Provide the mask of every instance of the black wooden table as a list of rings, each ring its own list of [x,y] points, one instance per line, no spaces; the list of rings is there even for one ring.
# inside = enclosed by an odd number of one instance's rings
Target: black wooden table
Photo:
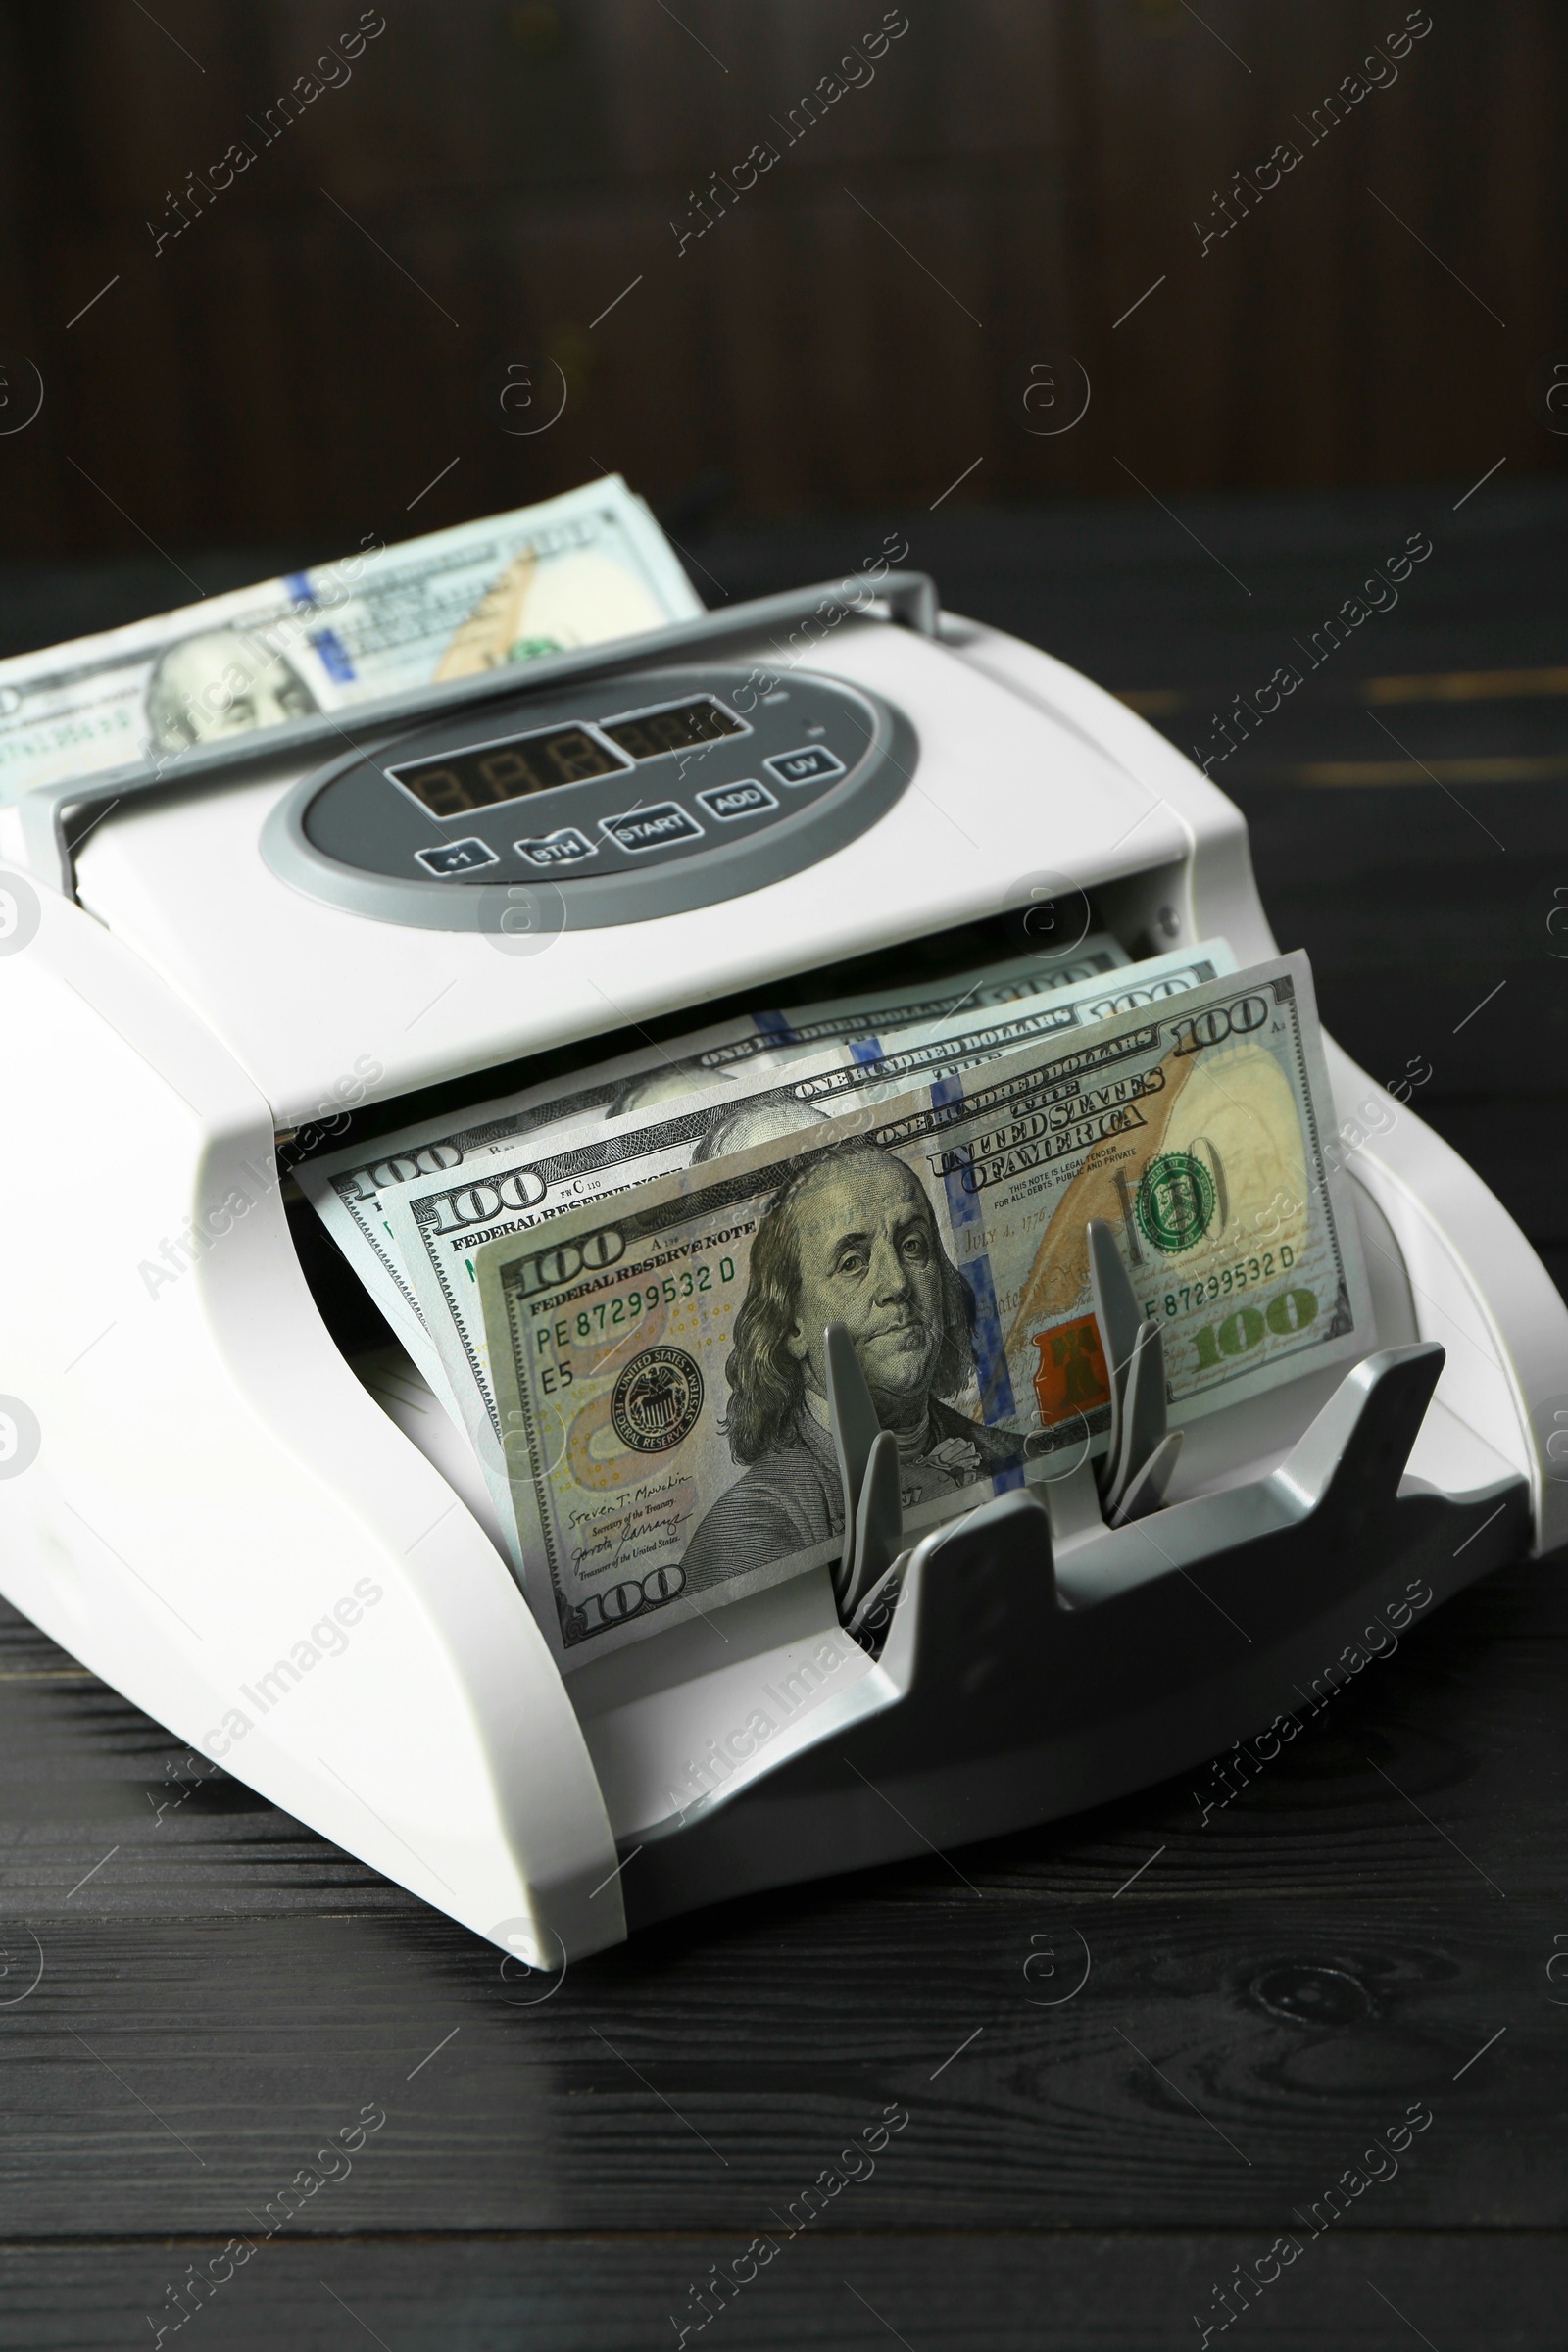
[[[1568,1593],[1560,1563],[1500,1574],[1414,1628],[1263,1764],[1210,1768],[1054,1829],[710,1911],[541,1983],[198,1760],[17,1618],[0,1628],[4,1946],[0,1956],[1,2346],[384,2346],[386,2352],[714,2346],[1172,2347],[1231,2333],[1275,2346],[1559,2348],[1568,2337],[1564,2129],[1568,2090]],[[1311,950],[1328,1024],[1380,1080],[1430,1062],[1416,1106],[1479,1166],[1562,1280],[1568,1272],[1568,1012],[1548,913],[1568,901],[1565,498],[1497,484],[1453,513],[1460,488],[1183,511],[1200,548],[1154,509],[903,522],[950,603],[1032,635],[1146,706],[1181,744],[1210,741],[1209,713],[1265,679],[1411,530],[1435,549],[1394,610],[1372,618],[1216,775],[1249,811],[1262,890],[1283,944]],[[689,540],[696,577],[712,599],[823,576],[877,547],[880,519]],[[150,575],[0,580],[0,628],[89,626],[164,600]],[[200,2299],[174,2291],[231,2240],[233,2274]],[[721,2303],[703,2283],[738,2263],[745,2281]]]

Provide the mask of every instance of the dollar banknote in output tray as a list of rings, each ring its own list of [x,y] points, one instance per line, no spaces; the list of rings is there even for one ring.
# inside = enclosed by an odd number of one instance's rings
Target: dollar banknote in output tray
[[[461,1183],[463,1171],[514,1179],[512,1195],[495,1190],[494,1208],[476,1224],[492,1223],[506,1201],[528,1202],[527,1222],[559,1206],[529,1179],[516,1190],[517,1164],[504,1165],[512,1146],[524,1146],[522,1165],[538,1159],[540,1142],[548,1133],[601,1123],[606,1128],[603,1182],[587,1187],[581,1157],[571,1171],[577,1199],[651,1172],[636,1164],[635,1130],[657,1106],[701,1097],[717,1106],[744,1102],[761,1073],[815,1059],[865,1064],[882,1056],[885,1038],[956,1034],[1029,999],[1092,990],[1128,960],[1110,934],[1093,932],[1064,956],[1027,956],[878,995],[776,1009],[760,1008],[662,1045],[651,1044],[493,1100],[318,1158],[300,1173],[301,1186],[436,1394],[449,1398],[439,1333],[448,1312],[445,1297],[432,1306],[437,1336],[433,1339],[416,1269],[425,1252],[416,1246],[414,1267],[396,1247],[391,1221],[397,1200]],[[465,1360],[473,1352],[464,1340],[457,1352]],[[1175,970],[1182,958],[1159,960]]]
[[[808,1052],[785,1043],[715,1069],[701,1068],[692,1038],[624,1058],[634,1066],[623,1094],[585,1071],[588,1086],[571,1090],[572,1120],[533,1125],[538,1103],[521,1097],[514,1110],[488,1104],[406,1141],[391,1163],[355,1154],[324,1162],[307,1185],[323,1218],[435,1393],[469,1437],[504,1514],[510,1510],[510,1486],[474,1274],[477,1251],[499,1235],[540,1225],[604,1195],[785,1135],[823,1125],[854,1101],[881,1101],[1042,1038],[1080,1031],[1118,1009],[1174,996],[1236,966],[1227,943],[1214,940],[1120,968],[1074,977],[1075,958],[1050,972],[1021,975],[1003,964],[967,977],[962,1013],[873,1037],[847,1007],[835,1021],[822,1006],[808,1023]],[[997,989],[1020,990],[1025,978],[1039,982],[1037,994],[997,996]],[[676,1095],[662,1091],[673,1071]]]
[[[704,1611],[834,1558],[843,1535],[844,1503],[826,1407],[824,1326],[847,1326],[882,1424],[898,1438],[906,1538],[1022,1481],[1050,1477],[1099,1444],[1109,1391],[1091,1305],[1087,1221],[1111,1222],[1140,1303],[1163,1333],[1171,1421],[1176,1425],[1365,1351],[1370,1304],[1353,1209],[1321,1142],[1332,1107],[1306,957],[1284,956],[930,1083],[732,1156],[672,1172],[478,1250],[475,1272],[527,1591],[556,1652],[568,1667],[658,1631],[682,1599]]]

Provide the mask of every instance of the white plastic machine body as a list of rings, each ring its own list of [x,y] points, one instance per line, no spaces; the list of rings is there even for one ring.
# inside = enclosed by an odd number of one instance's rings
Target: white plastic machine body
[[[1238,810],[1135,713],[1053,658],[938,610],[929,582],[906,574],[820,631],[793,667],[774,649],[821,598],[809,592],[353,714],[354,745],[491,737],[705,691],[732,704],[750,676],[755,727],[802,750],[828,739],[811,695],[860,715],[871,782],[846,754],[806,808],[755,745],[778,821],[751,858],[664,767],[572,785],[526,812],[534,843],[570,836],[590,789],[636,808],[686,807],[651,858],[595,801],[583,851],[551,871],[494,850],[481,887],[390,853],[367,882],[301,829],[301,779],[354,763],[332,722],[220,743],[177,763],[42,795],[0,819],[1,877],[22,911],[0,973],[10,1147],[0,1159],[8,1258],[0,1383],[26,1424],[0,1487],[0,1590],[61,1643],[185,1741],[427,1901],[538,1967],[613,1943],[638,1920],[751,1886],[999,1831],[1118,1793],[1253,1733],[1336,1656],[1384,1584],[1404,1593],[1412,1557],[1437,1599],[1493,1564],[1568,1539],[1568,1494],[1541,1448],[1568,1396],[1568,1313],[1516,1226],[1456,1153],[1331,1045],[1328,1058],[1375,1293],[1377,1355],[1345,1382],[1321,1376],[1194,1426],[1153,1544],[1059,1514],[1036,1568],[1023,1557],[1045,1520],[1017,1497],[916,1555],[879,1659],[842,1633],[825,1570],[728,1608],[722,1643],[698,1620],[563,1679],[493,1534],[479,1474],[440,1414],[383,1410],[334,1341],[294,1244],[276,1140],[366,1096],[381,1111],[442,1081],[484,1101],[507,1064],[641,1024],[858,956],[1083,891],[1132,955],[1224,934],[1244,963],[1274,952]],[[780,1700],[774,1737],[737,1742],[763,1688]],[[1003,1639],[975,1632],[981,1590],[1000,1599]],[[1382,1499],[1345,1505],[1351,1455]],[[1011,1735],[973,1721],[977,1689],[989,1713],[1020,1711]],[[1397,1397],[1367,1435],[1371,1392]]]

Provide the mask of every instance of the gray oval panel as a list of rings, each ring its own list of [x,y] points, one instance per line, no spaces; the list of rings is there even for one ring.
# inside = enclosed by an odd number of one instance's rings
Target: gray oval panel
[[[505,933],[525,884],[564,908],[562,928],[593,928],[675,913],[743,894],[808,867],[858,836],[890,808],[913,771],[918,747],[907,719],[877,697],[816,674],[793,672],[768,695],[757,694],[756,672],[724,664],[636,670],[495,698],[315,770],[272,810],[262,832],[263,857],[279,876],[315,899],[376,919],[422,928]]]

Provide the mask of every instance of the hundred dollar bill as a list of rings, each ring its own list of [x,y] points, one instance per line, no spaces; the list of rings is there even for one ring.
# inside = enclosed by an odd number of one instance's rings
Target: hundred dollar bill
[[[232,592],[113,631],[0,662],[0,804],[39,784],[92,774],[151,758],[172,766],[185,750],[219,736],[261,727],[700,614],[704,609],[651,512],[618,476],[609,476],[549,502],[388,547],[369,533],[355,556]]]
[[[841,1000],[786,1010],[759,1010],[661,1046],[644,1046],[566,1077],[555,1076],[518,1091],[315,1159],[297,1170],[302,1188],[432,1387],[451,1397],[436,1366],[414,1285],[391,1244],[386,1201],[403,1186],[489,1163],[548,1128],[588,1120],[608,1122],[638,1118],[652,1105],[698,1094],[738,1102],[760,1072],[826,1053],[856,1063],[876,1060],[889,1033],[950,1019],[961,1024],[998,1006],[1101,984],[1111,970],[1128,967],[1125,953],[1108,933],[1090,933],[1074,950],[1055,957],[1031,955],[929,982],[881,992],[871,1001]]]
[[[829,1045],[849,1044],[858,1058],[876,1059],[884,1038],[948,1020],[964,1023],[991,1008],[1092,984],[1130,960],[1116,940],[1107,932],[1091,932],[1076,948],[1058,956],[1025,955],[937,980],[800,1007],[761,1010],[673,1041],[663,1049],[643,1050],[605,1069],[617,1080],[614,1098],[603,1105],[606,1117],[623,1116],[651,1101],[711,1086],[718,1091],[748,1067],[764,1062],[777,1066]]]
[[[1298,954],[1208,981],[1164,1004],[1129,1011],[837,1117],[829,1126],[679,1171],[480,1249],[475,1265],[528,1596],[558,1655],[568,1667],[658,1631],[680,1595],[702,1595],[705,1609],[833,1558],[843,1534],[843,1499],[825,1406],[824,1327],[848,1327],[882,1423],[899,1438],[906,1538],[1026,1478],[1047,1476],[1108,1420],[1108,1390],[1091,1307],[1086,1222],[1111,1222],[1142,1306],[1161,1326],[1174,1425],[1366,1350],[1371,1313],[1353,1210],[1321,1144],[1332,1109],[1306,957]]]
[[[1042,1039],[1058,1038],[1122,1012],[1152,1006],[1238,968],[1228,941],[1217,937],[1063,989],[1049,999],[957,1015],[890,1036],[868,1059],[872,1066],[846,1079],[833,1072],[813,1076],[801,1087],[801,1099],[823,1108],[850,1086],[861,1102],[877,1102],[918,1080],[960,1071]]]
[[[1235,969],[1228,944],[1215,940],[1010,1005],[1004,1018],[985,1012],[937,1024],[938,1035],[915,1029],[890,1033],[888,1040],[841,1042],[778,1066],[762,1055],[731,1072],[721,1093],[707,1087],[611,1123],[592,1119],[539,1129],[498,1152],[466,1154],[457,1173],[446,1167],[383,1189],[375,1201],[387,1268],[395,1269],[418,1323],[417,1346],[400,1321],[395,1327],[434,1391],[468,1433],[505,1512],[509,1508],[502,1436],[474,1278],[475,1253],[482,1244],[560,1215],[584,1201],[827,1119],[851,1102],[881,1100],[920,1080],[947,1076],[1042,1037],[1061,1038],[1131,1001],[1152,1001]],[[433,1353],[440,1376],[426,1367]]]

